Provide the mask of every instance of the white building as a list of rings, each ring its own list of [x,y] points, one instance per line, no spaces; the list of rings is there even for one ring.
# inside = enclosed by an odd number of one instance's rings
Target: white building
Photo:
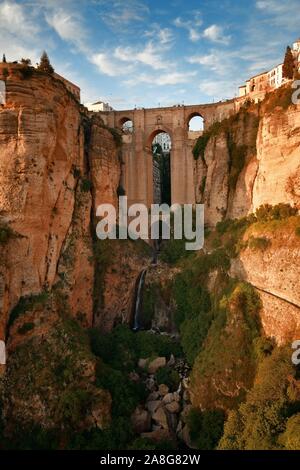
[[[162,148],[163,152],[169,152],[171,149],[171,139],[169,135],[169,134],[162,132],[155,137],[153,141],[153,144],[160,144]]]
[[[255,99],[255,95],[262,95],[257,99],[261,99],[266,92],[274,90],[282,86],[287,80],[283,77],[283,62],[269,71],[257,75],[246,81],[246,84],[239,87],[239,97],[244,97],[250,95]],[[295,60],[295,64],[298,71],[300,71],[300,39],[299,39],[293,43],[291,50]]]
[[[268,73],[268,81],[269,85],[272,89],[276,89],[280,87],[283,83],[283,64],[280,64],[275,67],[269,72]]]
[[[85,105],[89,111],[98,112],[104,112],[113,111],[113,108],[107,103],[100,101],[98,101],[94,103],[86,103]]]

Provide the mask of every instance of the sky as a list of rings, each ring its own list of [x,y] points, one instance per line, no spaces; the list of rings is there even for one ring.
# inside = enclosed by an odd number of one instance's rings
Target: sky
[[[238,86],[255,74],[269,69],[282,62],[286,46],[300,37],[300,0],[102,0],[0,0],[0,53],[5,53],[8,61],[30,58],[34,64],[38,61],[42,51],[46,50],[56,71],[81,87],[83,103],[101,100],[109,103],[116,109],[131,109],[135,107],[151,107],[206,103],[234,97],[238,92]]]

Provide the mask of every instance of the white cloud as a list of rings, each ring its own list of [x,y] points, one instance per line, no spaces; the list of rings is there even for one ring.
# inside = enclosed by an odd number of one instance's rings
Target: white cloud
[[[113,60],[109,53],[97,53],[92,55],[90,60],[93,64],[97,66],[99,71],[104,74],[113,77],[119,76],[123,74],[128,74],[131,70],[130,66],[125,66],[119,62]]]
[[[151,41],[145,45],[144,49],[138,51],[131,47],[117,47],[114,52],[114,56],[118,59],[125,62],[134,63],[140,63],[149,66],[155,70],[161,70],[166,69],[172,65],[161,56],[158,52],[156,48]]]
[[[159,86],[170,85],[175,85],[188,82],[193,77],[198,73],[196,72],[188,72],[184,73],[180,72],[171,72],[169,73],[165,73],[161,75],[157,76],[152,76],[148,74],[141,74],[134,77],[126,81],[125,80],[125,84],[132,86],[141,83],[146,83]]]
[[[198,87],[201,92],[205,94],[214,98],[214,100],[221,100],[233,97],[234,93],[237,89],[238,85],[238,82],[230,79],[226,80],[221,80],[216,78],[213,80],[205,80],[201,81]]]
[[[213,24],[205,29],[203,33],[203,37],[213,42],[219,43],[223,44],[228,45],[230,41],[230,36],[226,36],[224,33],[223,28],[215,24]]]
[[[119,0],[98,0],[98,2],[102,7],[101,16],[102,20],[110,26],[114,28],[122,26],[127,25],[133,22],[140,22],[144,20],[149,11],[148,7],[143,3],[137,0],[127,0],[126,2]],[[107,11],[103,10],[103,7],[107,7]]]
[[[24,6],[13,1],[4,1],[0,3],[0,48],[1,52],[5,53],[8,61],[19,60],[23,57],[32,59],[33,63],[37,61],[40,54],[37,45],[39,43],[38,36],[40,29],[35,13],[30,11]]]
[[[194,21],[186,21],[182,20],[179,16],[173,22],[176,27],[185,29],[187,30],[189,34],[189,38],[192,42],[196,42],[197,41],[201,38],[201,34],[198,29],[197,27],[199,27],[202,25],[202,21],[200,17]]]
[[[299,0],[291,0],[287,1],[277,0],[256,0],[256,8],[270,17],[268,19],[268,24],[284,28],[290,31],[292,29],[299,29],[300,15]]]
[[[80,50],[85,51],[86,49],[85,42],[86,36],[86,32],[82,24],[82,19],[77,13],[73,13],[61,8],[46,12],[45,18],[47,22],[56,32],[63,40],[72,43],[77,46]]]
[[[222,54],[219,53],[215,51],[210,53],[211,54],[203,55],[192,56],[188,58],[187,57],[187,61],[192,64],[196,64],[204,66],[217,73],[222,75],[223,74],[227,72],[229,67],[227,61],[228,61],[228,57],[226,57]]]
[[[16,34],[18,38],[22,38],[26,40],[30,39],[37,34],[40,30],[37,21],[35,21],[24,6],[15,2],[11,1],[5,1],[0,4],[0,26],[1,32],[6,31],[12,34]]]
[[[157,41],[158,41],[160,45],[165,46],[170,46],[171,44],[174,40],[174,36],[172,30],[169,28],[164,28],[160,25],[156,23],[154,23],[151,30],[145,32],[145,36],[148,37],[153,38]]]

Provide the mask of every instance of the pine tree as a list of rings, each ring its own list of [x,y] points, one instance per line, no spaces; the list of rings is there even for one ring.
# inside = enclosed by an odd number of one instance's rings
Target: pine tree
[[[3,56],[2,62],[5,63],[6,63],[6,57],[4,53]]]
[[[38,68],[38,70],[51,74],[55,73],[54,72],[54,69],[50,63],[50,61],[46,51],[44,51],[41,57],[40,62],[37,68]]]
[[[286,50],[286,52],[283,67],[283,78],[292,79],[293,79],[294,75],[294,58],[290,47],[288,46]]]

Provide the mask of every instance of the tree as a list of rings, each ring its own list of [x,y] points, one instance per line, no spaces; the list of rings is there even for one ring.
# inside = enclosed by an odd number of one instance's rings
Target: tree
[[[52,74],[54,73],[54,69],[51,64],[48,56],[46,52],[47,51],[44,51],[41,57],[40,62],[37,68],[39,70],[47,73]]]
[[[27,65],[27,66],[31,65],[31,61],[32,60],[23,58],[22,57],[21,62],[23,65]]]
[[[292,79],[293,79],[294,75],[294,58],[290,47],[288,46],[286,50],[283,67],[283,78]]]
[[[5,63],[6,63],[6,57],[4,53],[3,56],[2,62]]]

